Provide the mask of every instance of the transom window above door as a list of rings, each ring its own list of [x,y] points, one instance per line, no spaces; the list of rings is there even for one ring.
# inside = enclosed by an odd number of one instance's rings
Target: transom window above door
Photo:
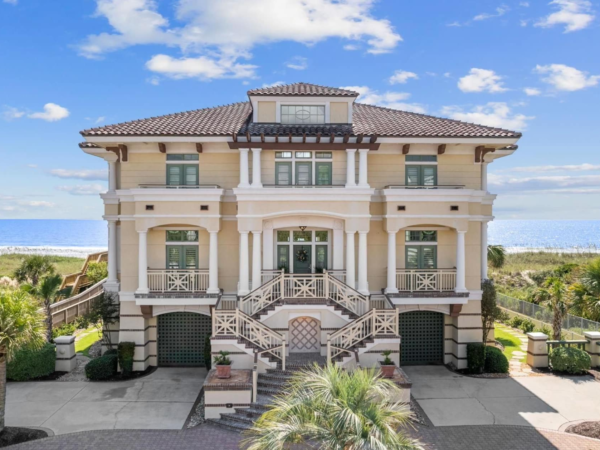
[[[198,242],[198,231],[192,230],[186,231],[188,230],[166,230],[166,242]]]
[[[333,184],[332,175],[332,152],[315,152],[297,151],[295,152],[276,152],[275,157],[276,161],[275,166],[275,184],[279,186],[293,185],[302,186],[309,186],[313,185],[322,186],[329,186]]]
[[[325,124],[325,105],[281,105],[281,124]]]

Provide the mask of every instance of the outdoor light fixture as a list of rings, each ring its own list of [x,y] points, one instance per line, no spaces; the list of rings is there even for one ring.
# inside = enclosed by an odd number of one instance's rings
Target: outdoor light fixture
[[[305,226],[299,226],[300,229],[303,233],[307,227]]]

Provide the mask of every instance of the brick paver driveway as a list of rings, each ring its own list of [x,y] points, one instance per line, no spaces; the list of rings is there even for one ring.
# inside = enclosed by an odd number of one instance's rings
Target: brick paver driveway
[[[238,450],[241,438],[240,434],[209,425],[203,425],[193,429],[181,431],[158,431],[136,430],[94,431],[62,435],[9,447],[15,450],[112,450],[118,449],[137,450],[194,450],[198,449],[217,450]],[[415,431],[415,436],[421,439],[427,450],[544,450],[548,449],[565,450],[600,450],[600,441],[552,431],[537,430],[530,427],[498,426],[462,426],[458,427],[444,427],[422,428]]]

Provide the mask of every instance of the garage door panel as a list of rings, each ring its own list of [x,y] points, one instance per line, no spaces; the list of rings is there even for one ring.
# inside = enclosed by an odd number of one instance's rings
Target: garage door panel
[[[444,316],[440,313],[428,311],[415,311],[399,314],[399,330],[401,337],[401,365],[438,364],[443,363],[444,353]]]
[[[209,316],[188,312],[175,312],[158,316],[158,328],[157,339],[158,361],[158,366],[206,366],[206,362],[204,358],[204,350],[206,342],[206,337],[211,335],[211,331],[212,324]]]

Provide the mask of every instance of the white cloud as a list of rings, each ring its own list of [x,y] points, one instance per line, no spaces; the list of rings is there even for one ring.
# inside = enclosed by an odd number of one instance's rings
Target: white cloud
[[[480,21],[502,16],[507,13],[510,9],[508,6],[504,5],[500,6],[495,9],[496,13],[483,13],[478,15],[473,18],[474,21]]]
[[[50,175],[60,178],[67,179],[97,180],[107,180],[108,176],[108,170],[104,169],[96,170],[89,170],[85,169],[81,170],[55,169],[49,171]]]
[[[564,33],[567,33],[584,29],[589,26],[595,17],[592,10],[592,3],[587,0],[553,0],[549,5],[554,5],[557,11],[539,20],[534,25],[540,27],[552,27],[556,25],[565,25]]]
[[[416,73],[407,71],[398,70],[394,72],[394,74],[388,80],[390,84],[404,84],[410,79],[418,79],[418,75]]]
[[[360,94],[357,100],[361,103],[374,105],[405,111],[419,113],[426,113],[426,108],[424,105],[416,103],[407,103],[402,101],[410,97],[409,93],[386,91],[388,92],[383,93],[373,90],[366,86],[347,86],[341,88],[355,91]]]
[[[521,19],[520,22],[520,26],[522,27],[526,27],[528,25],[529,21],[530,20],[525,19]]]
[[[402,39],[395,31],[389,20],[375,18],[372,13],[375,0],[255,0],[251,2],[244,0],[175,0],[175,19],[183,25],[177,27],[171,26],[168,19],[159,13],[156,0],[97,0],[96,17],[105,17],[112,28],[112,32],[90,35],[78,46],[79,54],[89,58],[100,58],[106,53],[137,45],[161,45],[178,48],[186,55],[180,58],[159,54],[147,63],[147,68],[174,78],[184,78],[197,77],[203,79],[230,77],[254,76],[254,66],[238,64],[238,59],[251,57],[250,52],[253,46],[284,41],[290,41],[310,45],[331,38],[339,38],[357,42],[365,42],[369,53],[375,54],[391,52]]]
[[[18,4],[18,0],[3,0],[4,3],[15,5]]]
[[[449,72],[445,72],[443,75],[444,77],[449,78],[451,77],[451,73]]]
[[[542,191],[550,193],[595,193],[600,192],[600,175],[563,175],[547,176],[517,177],[510,175],[499,175],[490,173],[488,176],[488,182],[493,191],[498,192],[511,192],[513,193],[535,191]]]
[[[359,49],[359,46],[352,44],[348,44],[343,46],[343,49],[349,51],[355,51]]]
[[[553,86],[555,89],[563,91],[577,91],[589,87],[596,86],[600,79],[600,75],[588,76],[587,72],[584,72],[574,68],[561,64],[552,64],[548,65],[537,65],[534,71],[540,74],[547,75],[541,80]]]
[[[296,56],[286,63],[286,67],[296,70],[304,70],[308,68],[307,58],[298,56]]]
[[[37,112],[29,114],[28,117],[34,119],[39,119],[44,120],[50,122],[58,121],[63,119],[69,116],[69,111],[65,108],[59,105],[52,103],[48,103],[44,105],[44,112]]]
[[[160,84],[160,78],[157,76],[153,76],[148,78],[145,81],[152,85],[157,86]]]
[[[524,88],[523,90],[527,96],[537,96],[541,95],[541,91],[539,89],[535,88]]]
[[[2,118],[7,121],[9,121],[23,117],[25,114],[25,112],[13,107],[8,106],[4,106],[3,109],[2,114]]]
[[[525,129],[527,125],[527,121],[534,119],[534,117],[513,113],[507,103],[501,102],[490,102],[485,105],[476,106],[470,111],[465,111],[461,108],[456,106],[446,106],[442,108],[442,114],[454,119],[483,125],[520,131]]]
[[[457,21],[449,23],[445,26],[452,27],[461,27],[464,25]]]
[[[90,184],[86,185],[62,186],[57,186],[56,189],[62,191],[67,192],[72,195],[82,196],[87,195],[97,195],[101,193],[106,192],[106,187],[100,184]]]
[[[502,77],[491,70],[472,68],[469,72],[469,74],[459,79],[458,86],[459,89],[464,92],[481,92],[486,91],[490,93],[497,93],[506,91],[507,89],[503,87]]]
[[[502,170],[502,171],[507,172],[542,173],[543,172],[572,172],[595,171],[600,171],[600,165],[595,165],[587,163],[575,165],[548,165],[540,166],[518,167],[511,168]]]
[[[96,125],[97,124],[99,124],[104,122],[105,121],[105,117],[103,116],[101,116],[99,117],[95,120]]]
[[[277,82],[269,83],[263,83],[262,88],[266,88],[270,87],[281,86],[285,84],[285,82],[283,81],[275,81]]]
[[[31,207],[40,207],[47,208],[54,207],[56,203],[46,201],[30,200],[21,200],[17,202],[17,203],[22,206]]]

